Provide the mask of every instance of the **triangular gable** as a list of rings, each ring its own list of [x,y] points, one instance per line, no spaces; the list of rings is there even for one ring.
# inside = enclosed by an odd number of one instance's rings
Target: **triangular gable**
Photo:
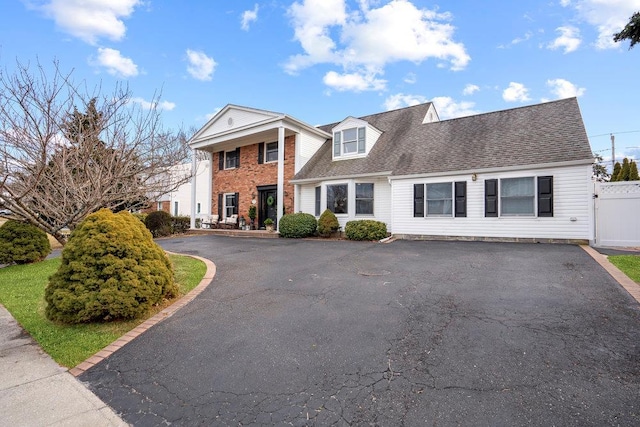
[[[230,132],[250,126],[283,117],[283,115],[279,113],[263,110],[232,105],[227,105],[221,110],[194,135],[190,141],[194,142],[217,135]]]

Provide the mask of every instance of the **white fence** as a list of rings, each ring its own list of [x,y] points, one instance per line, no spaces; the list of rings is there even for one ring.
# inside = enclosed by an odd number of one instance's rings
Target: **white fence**
[[[640,247],[640,181],[632,181],[628,182],[595,183],[595,221],[596,225],[595,236],[595,246],[601,246]]]

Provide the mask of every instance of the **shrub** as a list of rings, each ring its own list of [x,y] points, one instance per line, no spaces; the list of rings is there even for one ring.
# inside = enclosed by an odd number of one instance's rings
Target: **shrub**
[[[340,225],[334,213],[328,209],[327,209],[320,215],[317,226],[318,234],[323,237],[330,237],[330,235],[339,229]]]
[[[279,231],[281,237],[290,238],[302,238],[312,236],[315,234],[317,226],[316,218],[313,215],[305,213],[295,213],[282,216],[279,223]]]
[[[51,247],[46,233],[34,226],[30,224],[14,220],[7,220],[0,228],[0,264],[26,264],[41,261],[51,252]]]
[[[102,209],[86,218],[74,231],[64,248],[60,267],[50,278],[45,292],[46,316],[51,320],[67,323],[76,323],[134,318],[143,314],[152,306],[167,298],[177,295],[177,287],[174,281],[172,265],[163,250],[154,242],[150,233],[141,222],[125,211],[114,214],[107,209]]]
[[[172,218],[172,233],[183,233],[187,232],[190,228],[190,217],[186,216],[176,216]]]
[[[132,213],[133,216],[138,219],[144,224],[147,216],[147,214],[143,213]]]
[[[145,220],[145,224],[154,237],[158,237],[169,236],[172,232],[172,218],[170,214],[164,211],[155,211],[148,214]]]
[[[386,224],[382,222],[373,220],[356,220],[354,221],[349,221],[345,226],[345,235],[350,240],[366,240],[370,241],[383,239],[387,237],[387,231]]]

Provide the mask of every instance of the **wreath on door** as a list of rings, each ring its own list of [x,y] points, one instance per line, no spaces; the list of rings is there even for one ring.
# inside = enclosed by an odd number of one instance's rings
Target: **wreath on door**
[[[268,196],[266,200],[266,202],[268,206],[272,206],[274,204],[275,200],[273,196]]]

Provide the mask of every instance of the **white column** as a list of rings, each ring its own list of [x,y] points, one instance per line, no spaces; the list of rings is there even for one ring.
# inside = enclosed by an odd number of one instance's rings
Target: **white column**
[[[296,213],[300,212],[300,208],[299,204],[301,189],[300,185],[296,184],[294,184],[294,213]]]
[[[192,159],[191,182],[191,209],[190,228],[195,230],[196,202],[196,187],[197,165],[197,158],[196,151],[194,148],[192,151]]]
[[[277,178],[277,217],[278,229],[280,220],[283,215],[284,211],[284,162],[285,140],[285,130],[283,126],[278,127],[278,155]]]

